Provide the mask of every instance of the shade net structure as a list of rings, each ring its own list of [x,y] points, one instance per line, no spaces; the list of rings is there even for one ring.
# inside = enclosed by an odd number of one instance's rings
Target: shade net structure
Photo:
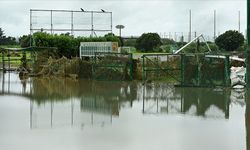
[[[133,79],[133,73],[132,56],[131,54],[113,53],[104,53],[98,52],[100,53],[95,53],[93,69],[93,75],[94,79],[99,80],[112,80],[116,81],[131,80]]]
[[[181,80],[181,55],[165,54],[146,54],[142,56],[142,74],[143,80],[165,80],[170,82],[172,81],[176,82],[180,82]]]

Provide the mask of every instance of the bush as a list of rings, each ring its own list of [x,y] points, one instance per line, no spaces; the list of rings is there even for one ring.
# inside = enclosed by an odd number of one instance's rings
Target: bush
[[[241,46],[244,44],[244,36],[240,33],[237,31],[229,30],[231,31],[227,31],[221,35],[217,38],[216,38],[215,42],[216,44],[219,48],[220,49],[228,51],[232,51],[236,50]]]
[[[40,47],[57,47],[59,56],[64,56],[68,58],[78,56],[79,54],[79,50],[80,42],[106,42],[104,41],[118,42],[118,44],[121,44],[121,42],[119,38],[111,34],[108,34],[103,37],[79,37],[75,38],[75,37],[68,35],[70,34],[53,35],[46,33],[42,32],[38,32],[33,34],[34,45]],[[23,41],[23,45],[27,45],[26,36]]]
[[[141,35],[136,41],[136,48],[144,52],[157,51],[156,49],[160,46],[162,45],[161,39],[159,35],[156,33],[145,33]]]

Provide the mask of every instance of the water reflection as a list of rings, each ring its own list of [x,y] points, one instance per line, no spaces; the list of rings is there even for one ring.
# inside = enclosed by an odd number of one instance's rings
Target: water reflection
[[[59,126],[63,126],[67,125],[76,126],[82,127],[86,125],[99,125],[104,126],[104,124],[111,124],[112,122],[113,116],[119,116],[120,104],[124,104],[128,102],[130,107],[132,106],[132,102],[136,99],[137,95],[135,88],[136,84],[132,83],[123,83],[115,82],[111,84],[107,84],[106,82],[97,82],[86,80],[77,81],[69,79],[61,78],[62,79],[56,78],[34,78],[32,82],[32,90],[30,95],[31,103],[30,111],[31,119],[31,128],[36,127],[40,124],[46,122],[41,120],[38,124],[40,118],[46,120],[46,117],[42,117],[38,118],[38,114],[42,115],[46,114],[46,113],[50,115],[50,126],[55,128],[55,122]],[[70,118],[66,118],[70,114]]]
[[[140,114],[143,116],[158,115],[174,115],[191,116],[203,118],[213,119],[230,120],[230,106],[235,105],[246,107],[245,114],[246,142],[247,149],[250,150],[250,104],[249,99],[250,93],[245,91],[238,91],[226,89],[191,88],[177,88],[161,83],[157,83],[145,85],[135,82],[102,82],[86,80],[77,81],[63,78],[42,78],[24,79],[20,80],[17,74],[9,73],[5,74],[0,74],[1,83],[0,95],[8,95],[24,97],[30,101],[30,129],[45,128],[76,127],[82,129],[90,126],[101,127],[110,126],[114,120],[120,117],[122,110],[127,109],[133,109],[139,105]],[[134,116],[139,114],[130,114]]]
[[[174,88],[163,84],[161,85],[157,84],[155,85],[145,86],[143,90],[143,113],[147,114],[150,113],[178,113],[187,114],[205,117],[224,117],[227,119],[229,116],[229,111],[230,97],[231,91],[227,90],[220,89],[217,91],[213,89],[203,88]]]
[[[133,107],[134,101],[142,101],[142,112],[144,115],[151,114],[183,114],[190,115],[213,118],[229,118],[229,109],[230,103],[237,103],[244,106],[244,91],[234,91],[223,89],[193,88],[175,88],[166,84],[158,83],[146,85],[145,86],[140,83],[132,82],[102,82],[86,80],[82,80],[78,81],[64,78],[41,78],[25,79],[19,80],[18,75],[9,73],[0,76],[2,80],[1,87],[1,94],[4,94],[27,97],[30,101],[31,128],[38,119],[38,115],[33,115],[43,110],[50,112],[50,126],[52,127],[55,112],[63,108],[62,111],[65,111],[66,107],[71,115],[66,114],[64,115],[71,116],[69,124],[73,125],[76,121],[74,121],[74,114],[83,114],[90,113],[90,124],[94,125],[94,115],[110,116],[109,121],[112,124],[112,116],[118,117],[121,109],[124,107]],[[44,111],[39,114],[46,114]]]

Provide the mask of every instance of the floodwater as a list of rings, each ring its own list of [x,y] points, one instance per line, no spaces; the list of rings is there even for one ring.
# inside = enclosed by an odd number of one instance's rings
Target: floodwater
[[[115,82],[93,81],[85,80],[77,81],[61,78],[26,79],[20,80],[16,73],[0,74],[0,150],[7,150],[101,150],[168,150],[250,150],[250,105],[247,99],[248,95],[247,91],[237,91],[225,89],[191,88],[178,88],[162,83],[153,83],[145,86],[138,82]]]

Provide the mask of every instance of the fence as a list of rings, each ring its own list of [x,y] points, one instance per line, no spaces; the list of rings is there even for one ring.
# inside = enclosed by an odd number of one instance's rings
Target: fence
[[[105,53],[99,52],[95,54],[93,66],[93,78],[97,80],[120,80],[132,80],[133,78],[133,69],[132,58],[132,54],[112,53]]]
[[[177,55],[169,54],[146,54],[142,56],[142,76],[144,81],[155,80],[162,80],[166,81],[170,83],[173,82],[178,85],[185,86],[208,87],[223,86],[227,87],[231,85],[230,74],[230,68],[233,66],[237,67],[242,66],[247,68],[246,79],[248,85],[250,82],[248,78],[249,74],[250,67],[249,67],[248,63],[237,61],[231,58],[235,57],[240,59],[243,58],[247,58],[247,62],[249,55],[241,52],[238,53],[216,54],[195,53],[193,54],[181,54]]]
[[[181,82],[181,55],[167,54],[144,54],[142,57],[142,76],[143,80],[164,80]]]
[[[206,86],[204,87],[211,86],[230,86],[230,64],[229,55],[225,55],[224,57],[215,57],[218,55],[209,55],[212,57],[208,57],[208,55],[202,54],[194,54],[192,55],[184,55],[183,58],[183,75],[182,85],[187,86]]]

